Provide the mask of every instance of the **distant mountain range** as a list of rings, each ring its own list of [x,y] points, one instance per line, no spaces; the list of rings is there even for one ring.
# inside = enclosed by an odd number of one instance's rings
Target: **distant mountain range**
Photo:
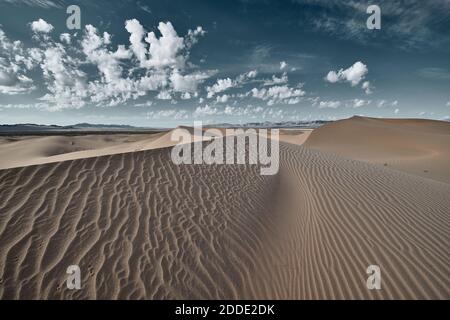
[[[67,126],[51,125],[43,125],[28,123],[23,124],[10,124],[0,125],[0,134],[36,134],[65,133],[88,132],[128,132],[153,131],[160,131],[165,129],[163,129],[136,127],[129,125],[99,124],[81,123]],[[217,127],[224,128],[228,127],[233,128],[294,128],[298,127],[307,128],[315,128],[331,121],[318,120],[313,121],[305,121],[263,122],[255,122],[243,124],[238,124],[224,123],[205,126],[206,127]]]
[[[25,134],[36,133],[48,133],[55,132],[68,133],[82,131],[82,132],[89,131],[105,131],[109,132],[120,131],[134,131],[151,130],[155,130],[155,129],[136,127],[128,125],[102,124],[95,124],[83,123],[72,125],[67,126],[51,125],[43,125],[27,123],[25,124],[14,124],[0,125],[0,133],[6,134],[11,133]]]
[[[224,128],[229,127],[246,128],[250,127],[251,128],[316,128],[333,121],[319,120],[314,120],[312,121],[289,121],[273,122],[269,121],[261,122],[253,122],[242,124],[232,124],[228,123],[209,125],[204,127],[217,127]]]

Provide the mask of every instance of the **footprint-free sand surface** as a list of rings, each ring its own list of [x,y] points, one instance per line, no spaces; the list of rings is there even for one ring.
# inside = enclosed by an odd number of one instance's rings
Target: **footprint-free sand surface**
[[[369,138],[377,127],[381,138],[397,123],[371,124],[372,119],[357,118],[335,123],[336,131],[330,125],[314,130],[305,143],[280,142],[280,171],[274,176],[261,176],[258,165],[174,165],[170,157],[171,147],[163,143],[156,148],[154,142],[165,142],[164,135],[136,138],[122,144],[136,144],[131,148],[117,152],[0,170],[0,298],[5,299],[354,299],[450,299],[450,184],[440,179],[401,166],[408,157],[418,166],[417,158],[424,156],[424,145],[437,152],[442,159],[427,165],[429,172],[447,173],[446,139],[448,124],[427,122],[407,124],[414,136],[392,129],[390,138],[383,143]],[[347,149],[329,150],[342,137],[338,133],[347,124],[358,129],[353,146],[363,141],[374,146],[364,156],[379,155],[376,159],[358,159]],[[66,286],[68,265],[80,265],[82,285],[81,290],[69,290]],[[381,290],[369,290],[366,285],[368,265],[378,265],[381,269]],[[323,143],[329,133],[334,141],[325,147]],[[101,148],[120,148],[121,143]],[[402,138],[407,150],[400,150]],[[429,141],[441,136],[443,142]]]
[[[450,183],[450,122],[418,119],[383,119],[360,117],[329,123],[314,131],[305,143],[305,146],[316,149],[337,154],[349,158],[378,164],[424,177]]]

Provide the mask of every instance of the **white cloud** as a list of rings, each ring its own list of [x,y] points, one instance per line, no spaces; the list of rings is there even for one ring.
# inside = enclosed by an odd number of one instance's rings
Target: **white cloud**
[[[400,110],[401,109],[396,108],[394,111],[394,114],[398,114]]]
[[[64,33],[60,34],[60,41],[65,43],[67,44],[71,44],[71,37],[69,33]]]
[[[165,118],[169,118],[177,120],[186,119],[188,118],[188,113],[186,110],[182,109],[181,110],[177,109],[167,109],[165,110],[155,110],[147,112],[146,117],[148,119],[154,119],[156,120]]]
[[[188,33],[185,40],[186,47],[189,48],[191,47],[198,42],[198,38],[201,36],[204,36],[206,32],[201,26],[196,26],[198,27],[194,30],[188,30]]]
[[[184,69],[187,56],[182,54],[183,49],[189,47],[195,43],[198,36],[204,34],[203,28],[199,27],[194,31],[189,31],[186,39],[179,37],[171,22],[159,22],[158,29],[161,35],[159,39],[153,31],[148,33],[144,44],[143,39],[146,31],[137,19],[126,20],[125,27],[130,34],[130,38],[131,48],[133,52],[143,68],[163,68],[168,67],[173,68]]]
[[[284,84],[288,82],[288,77],[286,73],[283,73],[281,77],[278,77],[275,75],[272,76],[272,79],[268,80],[264,80],[264,86],[270,86],[280,84]]]
[[[11,95],[29,93],[35,89],[35,87],[33,84],[33,80],[23,75],[11,75],[8,80],[2,77],[2,71],[0,71],[0,93]],[[5,80],[9,83],[2,84],[6,81]]]
[[[47,33],[51,32],[54,28],[51,24],[46,22],[46,21],[41,18],[37,20],[32,22],[30,25],[33,32],[38,33]]]
[[[206,73],[201,73],[201,72],[185,75],[181,75],[178,69],[175,69],[170,76],[170,80],[172,84],[174,91],[181,92],[196,92],[200,83],[201,83],[206,79],[210,77],[210,75]]]
[[[258,71],[256,70],[252,70],[245,73],[241,74],[236,77],[235,82],[238,85],[240,85],[245,83],[256,77],[258,75]]]
[[[157,91],[156,99],[172,99],[175,92],[180,92],[180,98],[187,99],[198,96],[198,86],[215,72],[209,71],[191,71],[193,64],[186,65],[189,53],[188,49],[206,32],[200,27],[188,31],[186,38],[179,37],[170,22],[160,23],[158,27],[161,34],[159,38],[151,31],[143,42],[145,31],[138,21],[134,19],[126,22],[125,28],[130,32],[130,46],[120,45],[113,49],[111,43],[112,36],[106,32],[101,33],[92,25],[86,25],[80,42],[73,42],[70,34],[64,33],[59,36],[60,44],[48,36],[38,37],[40,48],[23,49],[21,41],[10,41],[0,28],[0,48],[1,52],[0,63],[0,93],[7,94],[27,93],[35,88],[32,81],[25,73],[37,66],[41,67],[47,90],[40,99],[48,104],[51,109],[72,108],[79,108],[89,103],[100,106],[114,106],[147,94],[152,91]],[[29,24],[34,32],[50,32],[53,26],[40,19]],[[82,66],[94,65],[99,72],[87,76],[82,70]],[[81,48],[77,48],[76,44],[81,44]],[[133,61],[133,56],[138,58]]]
[[[114,52],[108,50],[107,47],[110,43],[111,36],[106,32],[103,33],[103,36],[99,36],[96,28],[91,25],[86,25],[82,43],[83,53],[87,56],[88,61],[96,65],[102,75],[104,82],[111,83],[109,82],[117,81],[122,76],[122,68],[119,61],[123,59],[128,59],[131,57],[131,53],[123,45],[119,45],[117,50]]]
[[[206,88],[207,92],[207,96],[208,98],[212,98],[215,94],[219,93],[236,86],[236,82],[229,78],[225,78],[227,79],[218,79],[214,85],[213,86],[209,86]]]
[[[229,115],[233,115],[233,112],[234,114],[236,108],[231,106],[227,105],[224,110],[224,114]]]
[[[288,64],[284,61],[281,61],[280,64],[280,70],[282,70],[286,68]]]
[[[450,101],[446,103],[446,106],[450,107]]]
[[[369,105],[371,102],[370,100],[356,99],[352,99],[354,100],[350,100],[350,102],[349,107],[356,108],[358,108]]]
[[[147,51],[146,47],[142,40],[145,34],[145,31],[143,27],[137,19],[133,19],[131,20],[127,20],[125,24],[125,28],[130,34],[129,40],[131,45],[130,46],[133,52],[141,63],[141,66],[144,67],[145,66]]]
[[[331,101],[320,101],[318,106],[320,109],[325,108],[331,108],[335,109],[341,106],[341,102],[339,101],[335,101],[329,100]]]
[[[335,83],[339,81],[340,80],[340,76],[335,71],[331,71],[327,74],[326,78],[326,82],[327,81],[331,83]]]
[[[179,54],[184,47],[184,39],[178,36],[173,26],[170,22],[165,23],[160,21],[158,28],[161,34],[161,37],[157,37],[154,32],[149,32],[145,40],[149,45],[149,58],[146,62],[146,65],[152,67],[173,67],[184,68],[186,57]]]
[[[218,113],[219,111],[216,107],[212,107],[207,104],[204,107],[198,106],[195,111],[195,115],[201,116],[206,115],[214,115]]]
[[[364,92],[368,95],[372,93],[372,87],[369,81],[364,81],[362,85],[362,89],[366,91]]]
[[[225,94],[221,96],[217,96],[216,102],[217,101],[219,103],[225,103],[229,100],[229,96],[226,94]]]
[[[343,68],[338,71],[330,71],[325,78],[325,80],[331,83],[344,82],[349,82],[353,86],[357,85],[364,79],[368,72],[367,66],[363,62],[358,61],[348,68],[344,70]],[[370,82],[363,82],[363,88],[366,92],[370,92]]]
[[[138,0],[137,4],[140,9],[146,12],[151,14],[152,12],[150,8],[151,7],[145,6],[147,5],[141,4]]]
[[[50,92],[39,99],[54,104],[54,108],[58,109],[68,107],[79,108],[85,105],[83,99],[87,94],[85,80],[85,74],[76,68],[72,59],[66,56],[66,52],[62,46],[55,46],[46,49],[43,53],[43,59],[41,65],[44,77],[47,81],[47,87]]]
[[[252,70],[250,71],[245,74],[245,78],[254,78],[256,77],[258,73],[257,70]]]
[[[192,94],[189,92],[183,92],[180,97],[183,100],[188,100],[198,95],[197,94],[197,93]]]
[[[377,107],[380,108],[384,107],[386,104],[387,103],[386,100],[379,100],[377,104]]]
[[[29,93],[34,90],[33,80],[26,75],[28,71],[34,68],[37,64],[27,50],[24,49],[22,41],[11,41],[6,35],[2,29],[0,29],[0,93],[10,95],[24,94]]]
[[[378,108],[389,107],[396,107],[398,105],[398,101],[396,100],[390,102],[385,100],[379,100],[376,105]]]
[[[169,91],[160,91],[156,97],[157,99],[162,100],[168,100],[172,99],[172,97]]]
[[[229,89],[241,86],[246,83],[250,81],[257,76],[258,73],[257,70],[252,70],[250,71],[239,75],[234,79],[228,78],[222,79],[218,79],[214,85],[206,87],[207,93],[207,98],[211,98],[215,96],[215,94],[225,91]]]
[[[248,93],[252,95],[252,97],[266,101],[268,105],[273,105],[277,103],[294,104],[300,101],[300,97],[304,96],[305,92],[300,88],[291,88],[286,85],[281,86],[274,86],[267,89],[265,88],[260,89],[254,88]]]
[[[135,107],[149,107],[153,105],[153,101],[146,101],[146,102],[134,104]]]

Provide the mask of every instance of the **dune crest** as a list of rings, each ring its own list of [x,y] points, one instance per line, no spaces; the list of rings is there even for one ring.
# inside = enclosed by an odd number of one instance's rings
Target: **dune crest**
[[[120,134],[102,135],[60,136],[41,137],[37,136],[8,138],[0,138],[0,169],[5,169],[33,165],[65,161],[70,160],[87,158],[146,150],[171,147],[178,143],[171,139],[173,133],[181,129],[189,131],[194,131],[187,127],[179,127],[162,133],[124,135]],[[191,137],[192,141],[198,141],[203,137],[195,136],[192,132]]]

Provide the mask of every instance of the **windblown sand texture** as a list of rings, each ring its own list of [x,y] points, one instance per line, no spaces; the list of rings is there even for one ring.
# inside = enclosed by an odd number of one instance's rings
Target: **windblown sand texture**
[[[141,148],[87,157],[0,170],[0,298],[5,299],[247,299],[259,298],[280,299],[450,299],[450,184],[441,179],[436,179],[383,165],[375,161],[351,159],[347,149],[338,154],[318,145],[317,140],[336,139],[344,124],[358,127],[354,145],[373,132],[372,119],[357,118],[335,123],[337,130],[329,126],[315,129],[304,145],[280,142],[280,172],[273,176],[261,176],[257,165],[174,165],[170,158],[171,148],[162,144],[157,148]],[[424,144],[437,149],[438,143],[427,138],[449,135],[448,124],[442,124],[442,130],[424,122],[413,125],[415,136],[403,142],[410,148],[420,150]],[[66,267],[78,263],[82,272],[82,290],[66,289]],[[368,290],[366,268],[373,264],[380,265],[382,274],[382,290]],[[385,150],[374,140],[367,141],[386,158],[390,152],[395,160],[399,149],[389,145],[404,138],[404,133],[392,131]],[[428,167],[448,174],[446,163],[439,160]],[[407,151],[402,152],[401,163],[407,158]],[[442,148],[440,157],[450,159]],[[378,133],[385,139],[387,129]],[[151,138],[147,138],[129,143],[140,143]],[[386,129],[392,125],[386,120]]]

